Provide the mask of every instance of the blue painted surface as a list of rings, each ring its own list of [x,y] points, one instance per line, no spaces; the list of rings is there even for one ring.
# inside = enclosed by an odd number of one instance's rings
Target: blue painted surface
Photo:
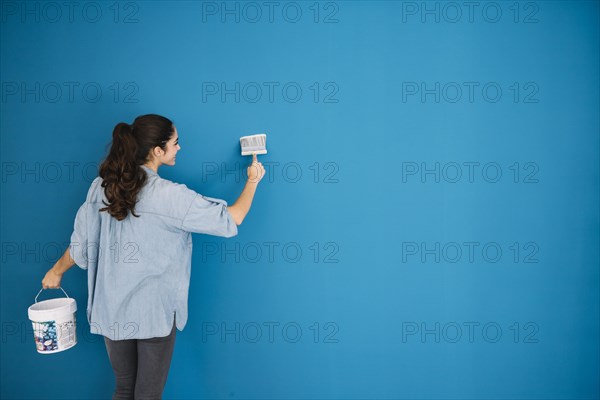
[[[242,190],[247,157],[240,156],[239,136],[266,132],[269,154],[259,157],[269,173],[261,182],[251,210],[234,239],[195,235],[187,327],[178,336],[164,398],[327,399],[594,399],[599,397],[599,214],[599,59],[598,2],[582,1],[452,3],[383,1],[246,3],[141,1],[120,3],[83,2],[71,9],[60,2],[3,2],[1,31],[2,107],[0,116],[2,173],[1,364],[1,398],[109,398],[115,382],[101,336],[90,334],[85,315],[87,273],[74,267],[64,275],[62,287],[78,301],[78,344],[68,351],[46,356],[37,354],[27,313],[44,275],[67,247],[76,213],[102,160],[115,124],[146,113],[161,113],[176,122],[182,148],[175,167],[162,166],[158,173],[208,196],[234,201]],[[44,299],[59,296],[44,290]]]

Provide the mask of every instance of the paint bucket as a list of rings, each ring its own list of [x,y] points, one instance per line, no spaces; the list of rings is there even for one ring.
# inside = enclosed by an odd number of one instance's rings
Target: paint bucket
[[[53,299],[37,302],[37,298],[44,288],[43,287],[35,298],[35,303],[28,308],[28,315],[33,325],[33,331],[37,352],[43,354],[50,354],[63,351],[69,349],[77,344],[76,331],[76,315],[77,305],[75,299],[70,298],[62,288],[61,289],[67,297]]]

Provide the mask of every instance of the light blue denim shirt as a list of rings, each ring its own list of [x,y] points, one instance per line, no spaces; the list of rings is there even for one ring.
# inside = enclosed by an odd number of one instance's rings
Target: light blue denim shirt
[[[142,165],[149,178],[139,193],[134,211],[139,218],[130,214],[120,222],[105,211],[99,212],[108,203],[101,185],[103,179],[99,176],[92,182],[85,201],[77,211],[69,251],[76,264],[88,272],[88,293],[87,316],[91,333],[102,335],[112,340],[139,339],[167,336],[171,332],[176,312],[176,326],[181,331],[185,327],[188,315],[188,292],[190,280],[192,247],[191,232],[227,237],[238,235],[237,226],[228,210],[226,201],[201,195],[185,186],[162,178],[150,168]]]

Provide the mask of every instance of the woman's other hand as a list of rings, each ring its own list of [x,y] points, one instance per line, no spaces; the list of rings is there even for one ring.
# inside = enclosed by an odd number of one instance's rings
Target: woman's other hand
[[[42,286],[44,289],[55,288],[60,288],[61,279],[63,274],[60,274],[55,271],[54,266],[46,273],[46,274],[42,281]]]

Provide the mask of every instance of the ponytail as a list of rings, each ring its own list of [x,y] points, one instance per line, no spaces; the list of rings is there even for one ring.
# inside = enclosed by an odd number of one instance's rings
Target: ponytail
[[[147,176],[141,165],[147,162],[151,150],[156,146],[163,148],[173,133],[172,122],[167,118],[153,114],[137,117],[133,125],[121,122],[117,124],[113,131],[111,148],[108,155],[101,165],[99,171],[106,198],[109,203],[103,202],[107,207],[101,208],[100,212],[106,211],[119,221],[126,219],[130,210],[133,216],[138,217],[134,211],[138,195],[147,180]]]

